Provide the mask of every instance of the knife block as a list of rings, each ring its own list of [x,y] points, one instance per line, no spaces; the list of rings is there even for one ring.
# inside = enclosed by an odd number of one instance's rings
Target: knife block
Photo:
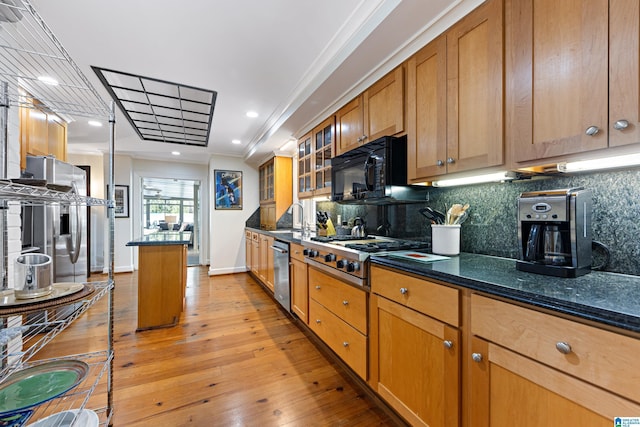
[[[317,225],[317,233],[315,233],[319,236],[323,236],[323,237],[336,235],[336,231],[332,222],[330,218],[329,218],[325,224],[326,228],[320,226],[322,225],[318,224]]]

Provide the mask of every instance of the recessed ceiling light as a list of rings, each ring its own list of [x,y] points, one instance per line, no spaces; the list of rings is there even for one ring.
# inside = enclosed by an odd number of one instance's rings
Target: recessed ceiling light
[[[248,111],[246,114],[247,117],[254,118],[258,117],[258,113],[254,111]]]
[[[181,153],[177,151],[172,151],[171,154],[175,156],[179,156]]]
[[[233,139],[235,140],[232,140],[232,143],[237,145],[240,144],[241,144],[241,140],[237,139]]]
[[[89,120],[88,123],[89,125],[97,127],[101,127],[104,125],[100,122],[95,120]]]
[[[52,86],[56,86],[60,83],[57,80],[52,77],[48,76],[39,76],[37,79],[41,82]]]

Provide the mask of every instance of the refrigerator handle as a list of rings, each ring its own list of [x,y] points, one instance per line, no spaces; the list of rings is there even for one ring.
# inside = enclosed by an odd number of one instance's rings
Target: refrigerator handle
[[[76,240],[72,246],[69,250],[69,254],[72,265],[78,261],[81,249],[82,235],[82,228],[80,224],[80,209],[82,208],[80,204],[76,202],[75,207],[75,232],[71,226],[69,231],[74,234],[71,236],[71,240]],[[78,194],[77,186],[75,181],[71,182],[72,187],[72,191],[74,194]]]

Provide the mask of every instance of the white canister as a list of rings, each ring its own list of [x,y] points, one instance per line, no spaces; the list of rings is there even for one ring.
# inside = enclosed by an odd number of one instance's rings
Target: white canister
[[[431,226],[432,232],[432,251],[434,254],[445,255],[458,255],[460,252],[460,224],[452,225],[434,225]]]

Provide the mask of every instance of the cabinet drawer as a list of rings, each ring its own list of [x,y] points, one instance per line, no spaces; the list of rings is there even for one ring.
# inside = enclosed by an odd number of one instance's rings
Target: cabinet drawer
[[[507,348],[640,403],[640,370],[629,368],[636,364],[637,356],[640,352],[640,340],[533,310],[474,294],[471,299],[471,327],[472,333]],[[556,346],[568,345],[571,349],[565,355]]]
[[[305,261],[303,253],[303,246],[292,242],[288,245],[290,245],[290,257],[294,259],[296,259],[303,262]]]
[[[345,321],[364,334],[367,335],[367,296],[365,292],[347,284],[312,267],[309,267],[309,296],[324,306]]]
[[[361,377],[366,380],[367,378],[367,337],[365,336],[314,300],[310,300],[309,312],[310,326],[313,331],[343,360]]]
[[[388,270],[372,266],[370,275],[371,291],[384,297],[454,326],[459,326],[459,290]]]

